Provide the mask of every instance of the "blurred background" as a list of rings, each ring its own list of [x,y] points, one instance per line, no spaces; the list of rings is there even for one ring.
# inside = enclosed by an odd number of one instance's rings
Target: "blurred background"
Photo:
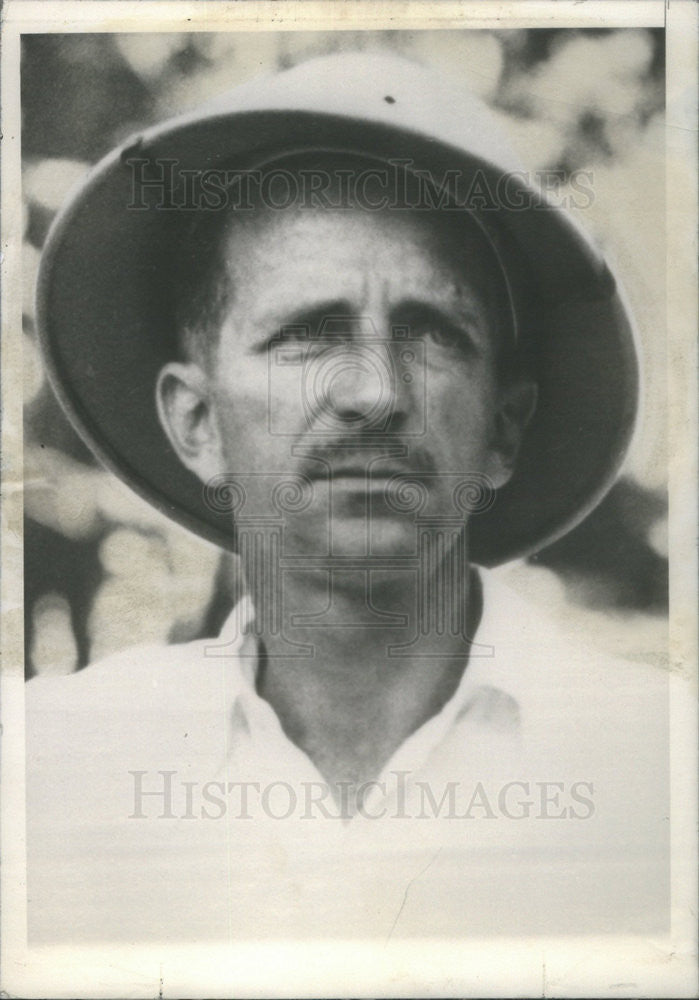
[[[46,381],[35,342],[34,289],[41,248],[53,216],[90,166],[134,131],[181,112],[253,76],[337,50],[388,49],[433,66],[486,99],[501,120],[527,168],[556,170],[561,198],[570,190],[572,172],[589,170],[594,198],[576,213],[611,259],[634,307],[644,354],[644,407],[639,430],[622,478],[595,512],[573,532],[532,559],[502,569],[513,585],[557,616],[589,646],[640,660],[665,662],[667,597],[664,126],[664,35],[662,30],[526,30],[495,31],[308,32],[24,35],[22,61],[24,239],[25,559],[25,663],[28,677],[38,672],[69,673],[115,650],[143,642],[180,641],[215,633],[230,604],[233,561],[159,515],[98,465],[67,422]]]

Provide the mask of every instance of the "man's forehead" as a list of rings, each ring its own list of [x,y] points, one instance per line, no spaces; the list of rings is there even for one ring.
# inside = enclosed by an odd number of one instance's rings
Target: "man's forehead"
[[[458,226],[433,212],[409,212],[389,209],[374,211],[353,207],[339,210],[314,208],[289,211],[261,210],[230,220],[223,246],[223,261],[234,288],[234,299],[241,303],[249,296],[263,294],[270,304],[298,306],[305,297],[312,303],[316,298],[359,301],[382,295],[389,299],[405,297],[408,293],[455,303],[473,298],[474,292],[486,292],[493,279],[482,247],[484,238],[465,225]]]

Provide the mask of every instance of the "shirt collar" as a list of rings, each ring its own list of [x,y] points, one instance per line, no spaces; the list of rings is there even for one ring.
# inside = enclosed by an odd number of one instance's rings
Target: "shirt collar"
[[[471,654],[456,691],[438,713],[430,718],[409,737],[390,762],[390,767],[399,769],[407,758],[424,757],[446,734],[461,714],[469,710],[478,699],[487,716],[493,705],[505,703],[516,712],[528,686],[522,650],[527,618],[516,595],[497,578],[497,571],[479,570],[483,599],[482,615],[474,636]],[[257,694],[255,683],[259,664],[258,640],[253,631],[247,631],[254,621],[254,605],[247,594],[233,609],[223,625],[219,638],[227,647],[232,657],[233,681],[232,692],[236,705],[236,716],[245,718],[249,728],[253,727],[260,736],[265,732],[276,739],[283,733],[280,721],[271,706]]]

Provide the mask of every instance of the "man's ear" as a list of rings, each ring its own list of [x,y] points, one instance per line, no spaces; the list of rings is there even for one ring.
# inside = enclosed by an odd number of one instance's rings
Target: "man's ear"
[[[538,386],[532,381],[525,378],[519,378],[500,389],[500,403],[495,419],[492,446],[492,464],[491,477],[496,488],[502,488],[510,479],[514,472],[524,432],[535,411],[538,395]]]
[[[163,367],[157,380],[156,391],[157,408],[161,424],[179,458],[186,467],[205,483],[220,470],[220,436],[212,406],[208,378],[201,368],[193,363],[186,364],[171,362]]]

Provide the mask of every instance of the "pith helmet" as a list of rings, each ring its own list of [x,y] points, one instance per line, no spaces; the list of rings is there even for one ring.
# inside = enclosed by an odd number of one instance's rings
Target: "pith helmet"
[[[475,562],[491,566],[532,552],[568,531],[596,505],[614,480],[629,444],[637,408],[639,375],[633,326],[617,284],[601,255],[563,211],[545,202],[514,156],[484,103],[411,61],[384,54],[343,54],[312,59],[289,70],[252,80],[195,112],[169,121],[131,138],[98,163],[55,221],[45,246],[38,284],[39,333],[51,381],[70,419],[101,460],[145,499],[178,522],[225,549],[236,548],[230,515],[205,502],[202,484],[181,465],[161,427],[156,409],[154,388],[158,371],[174,354],[173,332],[163,320],[170,279],[165,264],[173,238],[172,213],[154,209],[157,185],[144,185],[137,195],[151,200],[148,207],[134,201],[134,162],[162,177],[163,163],[175,161],[178,172],[250,168],[284,154],[310,152],[352,153],[388,161],[410,161],[411,169],[428,172],[437,188],[456,171],[463,191],[507,192],[507,198],[471,206],[497,235],[505,268],[512,267],[526,286],[528,308],[518,316],[519,334],[532,343],[540,401],[525,438],[515,475],[489,508],[471,517],[470,554]]]

